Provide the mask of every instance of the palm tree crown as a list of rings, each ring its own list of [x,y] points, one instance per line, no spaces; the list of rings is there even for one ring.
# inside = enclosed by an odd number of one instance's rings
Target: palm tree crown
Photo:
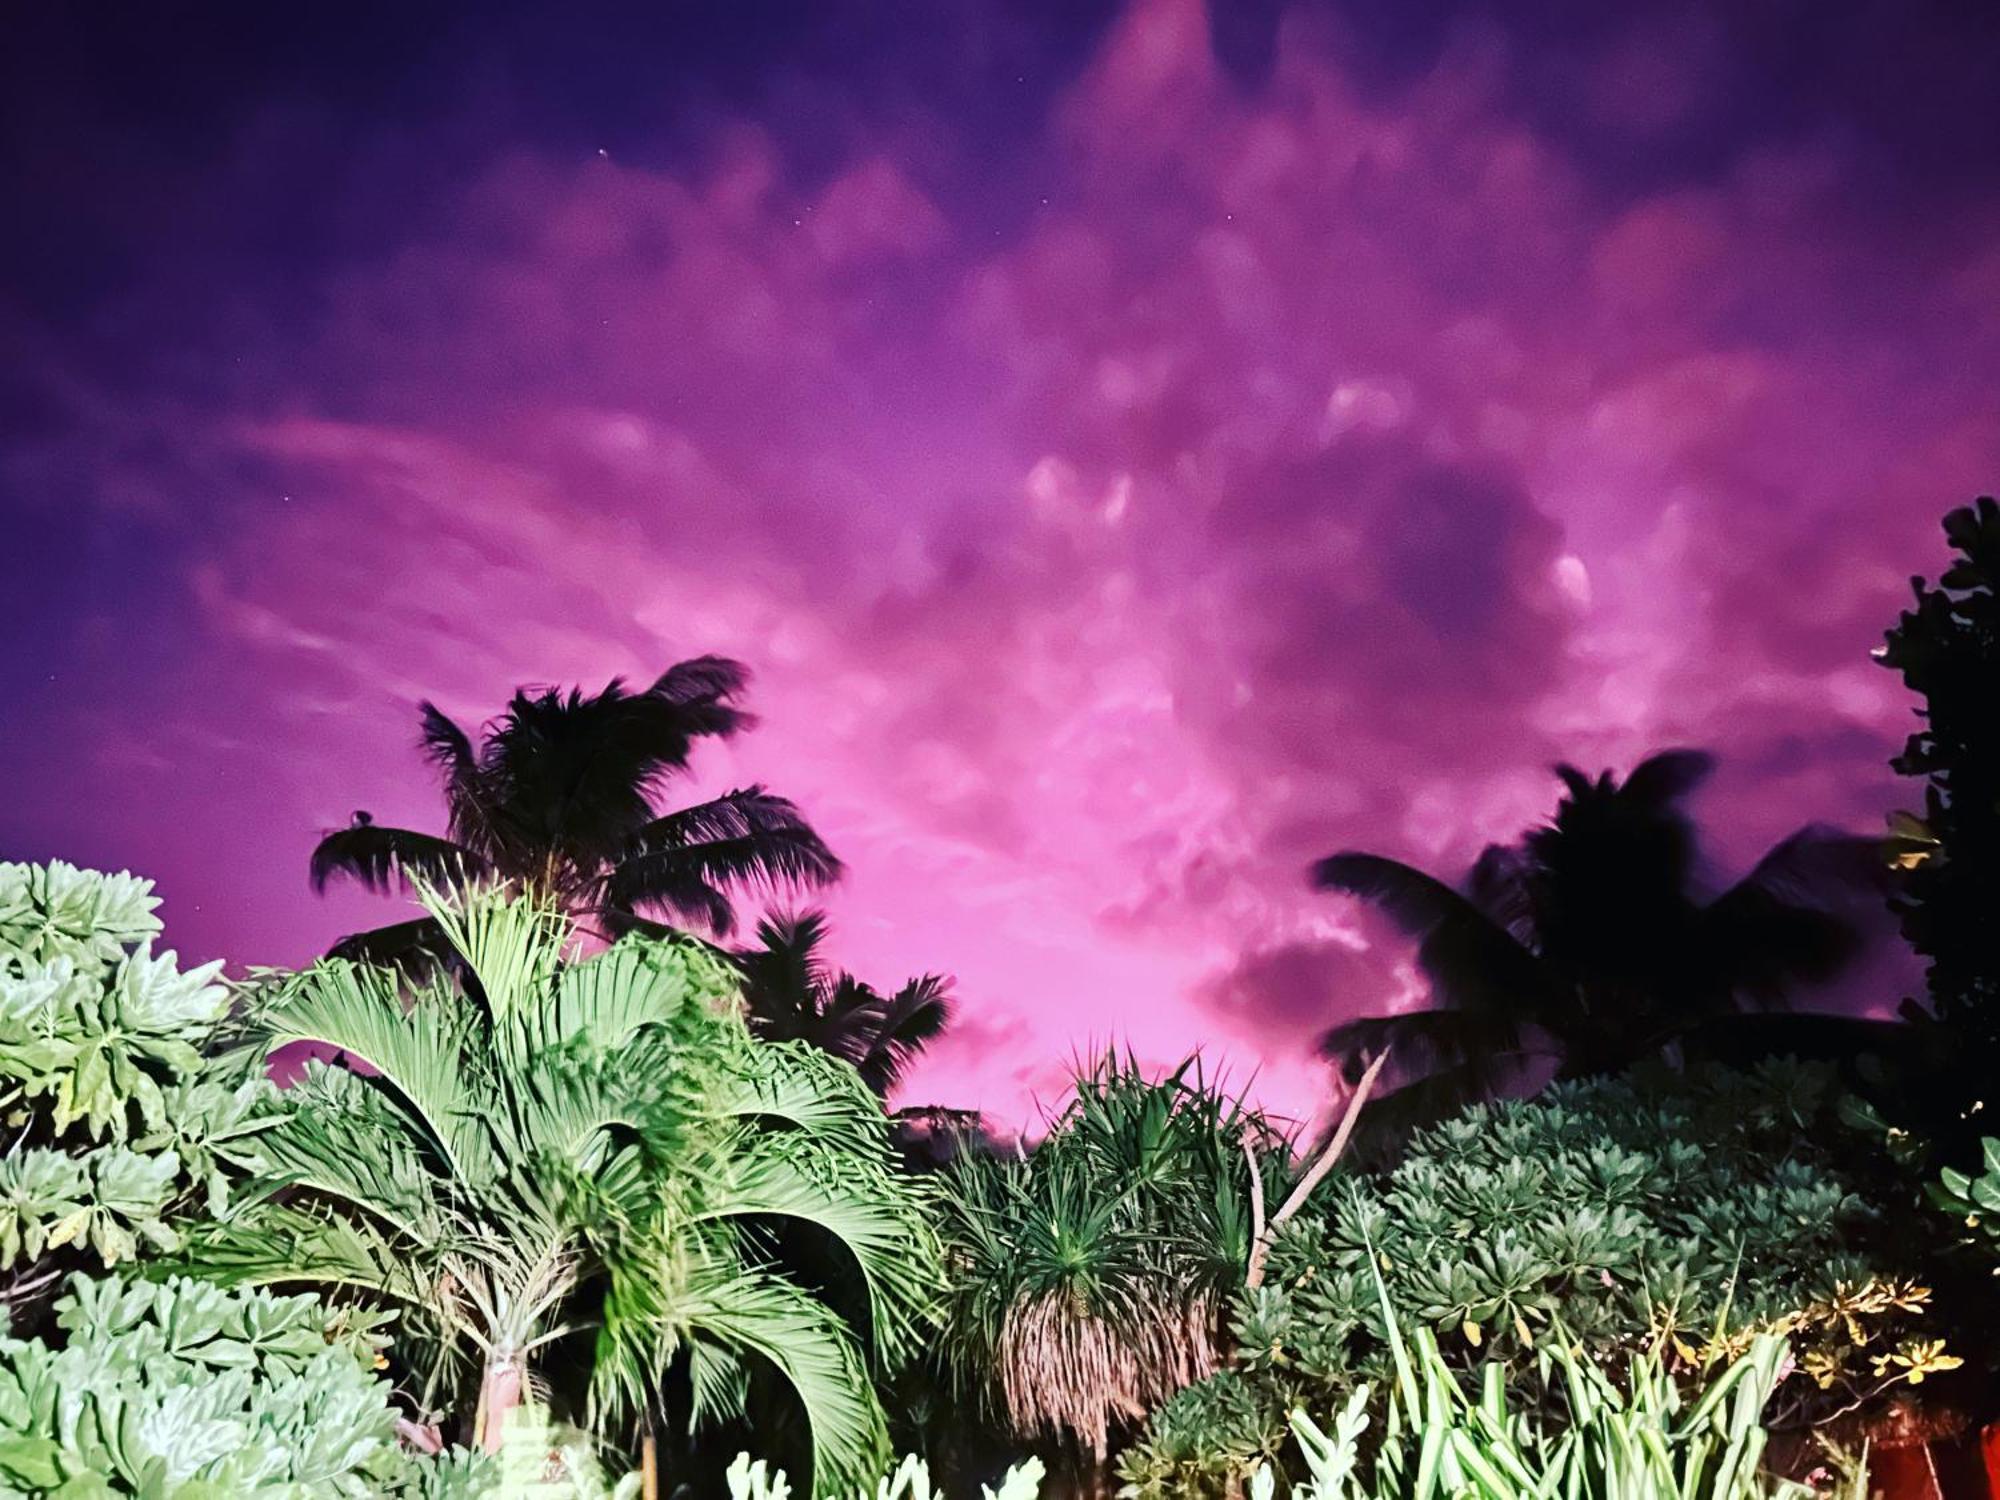
[[[768,1040],[805,1042],[852,1064],[876,1095],[886,1097],[915,1056],[944,1030],[952,1013],[951,980],[933,973],[910,979],[895,993],[886,997],[850,973],[829,968],[819,952],[829,930],[824,912],[810,911],[803,914],[765,918],[757,929],[759,947],[732,955],[745,980],[743,994],[752,1031]]]
[[[1705,752],[1678,750],[1655,754],[1620,782],[1608,771],[1593,779],[1569,765],[1556,768],[1566,790],[1551,821],[1509,846],[1489,846],[1457,888],[1393,859],[1360,852],[1337,853],[1313,867],[1314,884],[1372,901],[1419,942],[1416,962],[1431,983],[1432,1009],[1347,1022],[1329,1031],[1322,1046],[1354,1068],[1362,1057],[1390,1046],[1405,1077],[1418,1074],[1424,1114],[1488,1092],[1528,1055],[1553,1054],[1566,1074],[1616,1069],[1658,1051],[1703,1024],[1742,1010],[1782,1008],[1802,984],[1828,981],[1850,960],[1858,945],[1858,929],[1839,910],[1840,898],[1879,878],[1876,842],[1815,825],[1799,830],[1769,851],[1746,878],[1711,899],[1701,890],[1698,839],[1682,802],[1714,768]]]
[[[450,901],[419,885],[457,960],[414,982],[397,971],[332,959],[275,981],[254,1009],[268,1050],[312,1042],[367,1069],[313,1061],[290,1095],[297,1105],[266,1135],[269,1172],[241,1207],[200,1232],[187,1254],[203,1273],[226,1280],[356,1291],[403,1314],[406,1352],[434,1351],[436,1391],[465,1351],[478,1363],[478,1427],[490,1445],[533,1370],[558,1344],[587,1365],[597,1415],[660,1417],[663,1383],[678,1370],[691,1387],[693,1421],[740,1413],[753,1369],[775,1370],[804,1408],[821,1490],[847,1492],[886,1457],[886,1422],[873,1385],[919,1348],[942,1276],[922,1194],[890,1166],[889,1130],[879,1105],[848,1068],[806,1046],[755,1042],[736,1013],[734,974],[701,942],[631,935],[587,960],[573,957],[571,924],[551,903],[481,891]],[[812,1231],[802,1275],[776,1225]],[[827,1303],[831,1289],[850,1293],[851,1318]]]
[[[737,703],[749,678],[740,662],[703,656],[675,665],[643,691],[632,692],[617,678],[593,696],[576,689],[519,690],[478,741],[430,702],[421,704],[422,746],[443,780],[448,819],[445,837],[377,824],[366,812],[321,839],[311,858],[314,889],[341,875],[378,891],[400,888],[414,874],[447,889],[495,879],[539,892],[613,936],[640,924],[645,910],[724,936],[734,929],[733,891],[822,885],[839,877],[840,864],[790,801],[755,785],[661,816],[655,802],[665,784],[684,771],[698,739],[731,737],[755,722]],[[342,956],[386,958],[437,945],[436,924],[425,918],[349,937],[334,951]]]

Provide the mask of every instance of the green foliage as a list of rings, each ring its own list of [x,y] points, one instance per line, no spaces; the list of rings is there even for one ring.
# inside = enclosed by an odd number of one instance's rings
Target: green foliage
[[[260,1017],[269,1050],[308,1040],[332,1047],[373,1071],[316,1063],[293,1092],[300,1107],[267,1138],[269,1196],[232,1211],[191,1246],[191,1260],[212,1276],[352,1289],[402,1311],[414,1341],[427,1342],[437,1391],[457,1372],[449,1359],[470,1352],[480,1367],[479,1422],[502,1421],[544,1349],[562,1340],[589,1367],[592,1420],[620,1421],[653,1404],[669,1370],[686,1369],[697,1422],[741,1411],[752,1366],[774,1367],[802,1402],[822,1483],[846,1483],[887,1456],[885,1420],[869,1376],[898,1366],[918,1345],[942,1273],[920,1190],[890,1171],[887,1121],[852,1069],[809,1048],[755,1043],[733,1005],[733,975],[703,944],[630,938],[587,960],[572,957],[570,921],[550,907],[487,893],[429,907],[460,961],[414,985],[392,972],[333,959],[277,982]],[[862,1333],[818,1295],[827,1285],[857,1289]],[[817,1254],[802,1278],[784,1253],[801,1236]]]
[[[2000,1040],[2000,938],[1990,918],[1992,892],[2000,881],[2000,679],[2000,502],[1985,496],[1945,517],[1944,532],[1957,556],[1935,586],[1913,579],[1915,603],[1889,632],[1877,658],[1924,699],[1921,727],[1911,735],[1893,767],[1924,782],[1923,845],[1913,848],[1899,902],[1906,937],[1929,962],[1927,978],[1931,1011],[1969,1040],[1977,1038],[1989,1059]]]
[[[1283,1443],[1290,1409],[1325,1406],[1393,1373],[1394,1353],[1376,1289],[1376,1259],[1396,1324],[1422,1327],[1448,1362],[1529,1377],[1555,1331],[1597,1361],[1654,1348],[1670,1368],[1685,1371],[1743,1354],[1763,1331],[1792,1338],[1810,1399],[1846,1402],[1886,1381],[1916,1379],[1957,1362],[1914,1326],[1928,1295],[1868,1248],[1879,1218],[1812,1141],[1830,1129],[1831,1073],[1794,1063],[1771,1063],[1751,1076],[1710,1069],[1684,1080],[1558,1083],[1537,1099],[1480,1105],[1412,1138],[1402,1163],[1382,1176],[1336,1178],[1278,1237],[1264,1286],[1236,1294],[1232,1318],[1238,1346],[1233,1369],[1166,1402],[1126,1461],[1130,1474],[1164,1486],[1171,1475],[1195,1489],[1219,1487]]]
[[[1989,496],[1949,513],[1942,524],[1955,556],[1935,585],[1915,577],[1913,606],[1902,614],[1875,656],[1923,700],[1919,725],[1891,765],[1923,784],[1923,815],[1892,817],[1890,849],[1902,874],[1894,902],[1906,939],[1926,961],[1926,1004],[1903,1007],[1919,1045],[1901,1070],[1873,1091],[1882,1111],[1897,1128],[1889,1143],[1899,1156],[1926,1155],[1964,1169],[1978,1161],[1977,1143],[2000,1051],[2000,932],[1991,919],[1993,892],[2000,883],[2000,502]]]
[[[1254,1170],[1243,1142],[1269,1147],[1281,1141],[1269,1123],[1205,1086],[1188,1063],[1164,1080],[1149,1081],[1133,1061],[1109,1057],[1079,1079],[1075,1099],[1027,1161],[968,1155],[946,1173],[946,1235],[953,1274],[947,1321],[948,1354],[969,1395],[992,1402],[1017,1436],[1053,1432],[1104,1455],[1113,1429],[1127,1427],[1174,1391],[1215,1370],[1222,1301],[1244,1276],[1253,1228],[1251,1173],[1273,1202],[1286,1186],[1285,1152],[1264,1150]]]
[[[642,1480],[636,1471],[613,1484],[607,1480],[587,1434],[551,1420],[545,1408],[529,1403],[508,1413],[499,1453],[493,1465],[496,1475],[493,1500],[630,1500],[640,1492]]]
[[[146,1500],[318,1500],[322,1497],[405,1497],[409,1500],[473,1500],[491,1476],[463,1455],[437,1461],[413,1458],[398,1448],[388,1385],[373,1374],[378,1349],[367,1324],[329,1311],[311,1296],[279,1297],[260,1291],[230,1291],[185,1279],[151,1282],[77,1277],[55,1310],[61,1345],[0,1338],[0,1496],[7,1500],[96,1500],[128,1495]]]
[[[1299,1411],[1289,1420],[1307,1475],[1289,1491],[1294,1500],[1517,1500],[1524,1496],[1591,1495],[1646,1500],[1809,1500],[1813,1489],[1765,1474],[1759,1464],[1768,1438],[1760,1417],[1778,1380],[1785,1353],[1783,1340],[1764,1334],[1690,1400],[1656,1355],[1632,1359],[1621,1384],[1563,1343],[1537,1363],[1537,1397],[1526,1410],[1511,1409],[1499,1367],[1487,1365],[1471,1397],[1427,1330],[1419,1330],[1409,1355],[1399,1357],[1373,1456],[1363,1453],[1371,1388],[1362,1385],[1336,1414],[1331,1435]],[[1256,1470],[1249,1488],[1251,1500],[1271,1500],[1276,1484],[1267,1465]],[[1865,1500],[1865,1476],[1853,1475],[1841,1493]],[[1538,1415],[1552,1408],[1565,1414],[1553,1422]]]
[[[753,1463],[745,1452],[734,1461],[725,1475],[731,1500],[790,1500],[791,1488],[782,1471],[772,1471],[762,1459]],[[927,1464],[911,1455],[873,1487],[865,1486],[855,1492],[855,1500],[943,1500],[941,1493],[933,1489]],[[1045,1468],[1039,1459],[1032,1458],[1009,1469],[997,1488],[982,1486],[983,1500],[1036,1500]]]
[[[1960,1221],[1963,1231],[1962,1242],[1993,1262],[2000,1263],[2000,1140],[1988,1136],[1981,1140],[1982,1160],[1976,1172],[1968,1173],[1949,1167],[1942,1169],[1937,1180],[1929,1185],[1929,1195],[1935,1204]]]
[[[233,1177],[257,1163],[256,1137],[274,1118],[273,1091],[242,1052],[231,1053],[230,993],[216,981],[219,962],[182,973],[172,952],[153,955],[150,946],[160,931],[151,884],[126,874],[104,875],[57,862],[44,866],[0,863],[0,1097],[17,1142],[0,1163],[0,1274],[10,1273],[14,1289],[43,1285],[70,1266],[112,1267],[143,1253],[172,1251],[180,1243],[175,1218],[198,1201],[213,1213],[227,1209]]]

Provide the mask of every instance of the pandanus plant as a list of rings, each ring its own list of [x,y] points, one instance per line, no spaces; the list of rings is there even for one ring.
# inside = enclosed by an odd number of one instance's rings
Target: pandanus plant
[[[420,978],[335,958],[274,982],[258,1009],[270,1050],[310,1041],[336,1060],[307,1063],[292,1113],[266,1137],[271,1166],[260,1202],[208,1230],[191,1254],[211,1276],[345,1292],[400,1309],[430,1337],[432,1390],[468,1349],[480,1364],[474,1432],[490,1449],[552,1343],[585,1344],[590,1371],[588,1421],[661,1420],[660,1386],[674,1370],[686,1376],[696,1422],[740,1412],[751,1366],[774,1368],[805,1411],[820,1486],[847,1485],[886,1455],[885,1418],[870,1378],[898,1366],[925,1335],[939,1283],[939,1254],[918,1191],[889,1169],[888,1129],[879,1105],[850,1067],[804,1045],[757,1042],[736,1013],[733,971],[702,944],[632,935],[590,958],[575,957],[571,921],[548,903],[481,890],[453,900],[427,889],[422,896],[456,960]],[[864,1311],[850,1324],[818,1291],[844,1281]],[[782,1256],[805,1240],[824,1251],[802,1279]],[[774,1235],[787,1222],[819,1233]]]
[[[1209,1088],[1190,1061],[1164,1079],[1148,1079],[1134,1059],[1107,1056],[1078,1079],[1074,1101],[1025,1161],[968,1154],[952,1166],[945,1202],[946,1234],[953,1271],[945,1339],[954,1365],[976,1398],[989,1399],[1017,1436],[1057,1435],[1102,1463],[1117,1431],[1129,1429],[1171,1393],[1214,1372],[1223,1356],[1220,1320],[1224,1299],[1245,1278],[1257,1240],[1259,1205],[1283,1197],[1293,1170],[1287,1143],[1264,1117]]]

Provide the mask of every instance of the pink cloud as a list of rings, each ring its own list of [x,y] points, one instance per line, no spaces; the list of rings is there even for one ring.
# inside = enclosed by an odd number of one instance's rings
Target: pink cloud
[[[747,125],[706,166],[679,171],[515,153],[460,187],[443,229],[330,277],[308,332],[270,331],[227,408],[112,412],[71,452],[115,493],[123,467],[90,451],[105,426],[156,430],[213,489],[177,496],[203,546],[188,582],[202,634],[147,708],[150,770],[48,771],[76,789],[126,788],[108,813],[144,824],[184,944],[250,962],[299,961],[371,908],[305,896],[304,850],[355,807],[429,827],[438,817],[410,740],[417,697],[476,720],[521,681],[596,683],[710,650],[752,662],[763,730],[699,762],[702,787],[764,778],[805,805],[854,872],[833,901],[842,958],[880,983],[932,968],[958,975],[966,1020],[916,1074],[907,1097],[986,1106],[1012,1121],[1056,1095],[1073,1052],[1119,1039],[1159,1062],[1204,1045],[1282,1111],[1311,1113],[1326,1091],[1309,1039],[1331,1019],[1415,997],[1405,951],[1302,882],[1309,859],[1359,845],[1451,866],[1547,809],[1553,758],[1619,764],[1669,741],[1718,746],[1727,770],[1706,807],[1734,860],[1813,815],[1869,821],[1897,797],[1881,765],[1908,708],[1866,659],[1910,571],[1934,565],[1934,517],[1999,470],[1995,341],[1967,315],[1996,262],[1946,245],[1897,264],[1840,217],[1840,174],[1810,145],[1705,187],[1609,205],[1496,92],[1494,58],[1470,44],[1389,97],[1357,89],[1329,36],[1290,25],[1267,89],[1246,94],[1218,72],[1195,0],[1138,0],[1045,124],[1046,195],[1017,235],[974,234],[912,165],[952,145],[881,140],[819,180]],[[1681,76],[1630,50],[1607,61],[1603,84],[1665,131],[1689,108]]]

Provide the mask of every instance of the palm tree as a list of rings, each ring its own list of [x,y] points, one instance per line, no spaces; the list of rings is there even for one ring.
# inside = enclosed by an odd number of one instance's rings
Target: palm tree
[[[448,817],[446,837],[379,825],[365,811],[321,839],[311,857],[311,880],[317,891],[341,875],[379,892],[404,888],[413,874],[448,890],[495,879],[539,892],[611,936],[642,924],[646,909],[723,936],[734,930],[733,891],[823,885],[837,878],[842,867],[791,802],[756,785],[661,816],[654,799],[665,783],[685,770],[694,744],[704,737],[730,738],[755,722],[736,702],[748,683],[746,667],[711,655],[680,662],[640,693],[613,679],[601,692],[520,689],[478,741],[428,701],[420,704],[421,744],[442,777]],[[336,956],[384,960],[436,950],[440,935],[434,920],[424,918],[349,936],[333,949]]]
[[[252,1204],[200,1232],[188,1252],[198,1270],[221,1279],[338,1290],[398,1310],[433,1355],[429,1391],[438,1391],[463,1350],[479,1359],[475,1435],[492,1447],[532,1368],[555,1343],[588,1362],[591,1419],[663,1421],[662,1382],[678,1370],[692,1393],[693,1422],[741,1413],[752,1368],[775,1369],[804,1408],[821,1490],[849,1491],[886,1456],[885,1418],[870,1376],[888,1374],[919,1347],[941,1279],[939,1254],[920,1193],[892,1169],[882,1109],[849,1069],[809,1047],[755,1041],[733,1006],[736,977],[703,943],[630,935],[588,960],[572,956],[573,925],[549,900],[476,892],[456,903],[419,886],[456,959],[414,983],[402,972],[333,958],[279,981],[257,1012],[269,1051],[310,1041],[368,1070],[314,1061],[289,1096],[296,1107],[263,1138],[270,1167]],[[788,1269],[781,1224],[808,1230],[815,1252],[802,1277]],[[838,1317],[816,1288],[852,1283],[860,1327]],[[596,1329],[581,1351],[573,1332]]]
[[[1412,1084],[1385,1099],[1389,1112],[1420,1119],[1489,1093],[1538,1055],[1572,1076],[1621,1068],[1741,1012],[1783,1009],[1801,985],[1834,978],[1856,952],[1859,930],[1838,908],[1854,891],[1880,883],[1882,863],[1877,842],[1818,826],[1803,828],[1770,850],[1744,880],[1710,899],[1700,890],[1698,840],[1682,802],[1713,770],[1712,756],[1676,749],[1651,756],[1620,783],[1608,770],[1594,779],[1566,764],[1556,769],[1565,789],[1553,819],[1510,846],[1489,846],[1457,888],[1397,860],[1360,852],[1337,853],[1313,867],[1315,885],[1372,901],[1418,943],[1417,963],[1431,983],[1431,1009],[1348,1021],[1327,1032],[1322,1049],[1356,1071],[1364,1058],[1390,1048]]]
[[[852,1064],[877,1097],[886,1097],[915,1056],[944,1030],[952,1014],[951,980],[932,973],[908,980],[895,994],[885,997],[847,972],[830,969],[819,952],[829,930],[824,912],[810,911],[800,914],[765,918],[756,930],[760,946],[732,955],[744,978],[743,994],[752,1031],[768,1040],[805,1042]]]

